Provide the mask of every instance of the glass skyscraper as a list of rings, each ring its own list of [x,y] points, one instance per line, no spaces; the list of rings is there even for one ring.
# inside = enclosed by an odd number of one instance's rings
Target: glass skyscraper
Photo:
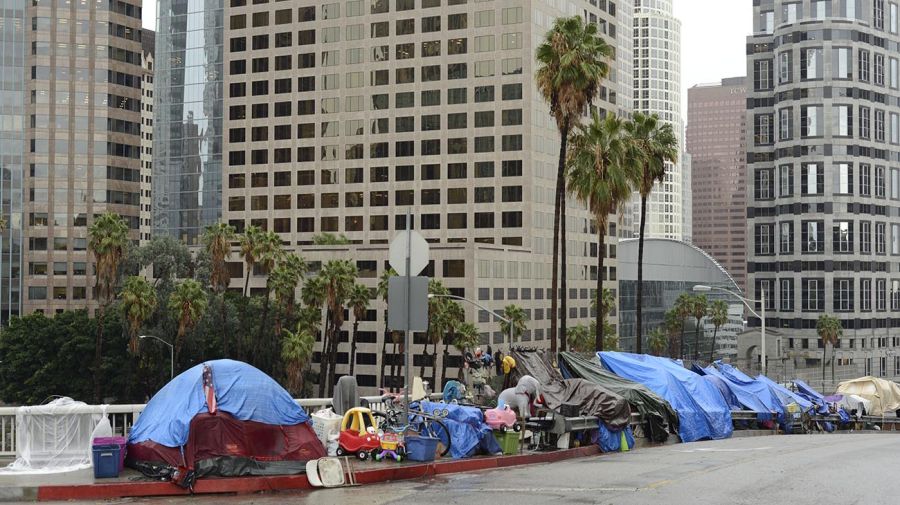
[[[170,234],[190,244],[196,244],[205,227],[219,220],[221,214],[222,132],[222,118],[223,4],[221,0],[161,0],[158,5],[158,31],[156,49],[156,72],[155,93],[158,98],[155,113],[153,177],[152,184],[154,234]]]

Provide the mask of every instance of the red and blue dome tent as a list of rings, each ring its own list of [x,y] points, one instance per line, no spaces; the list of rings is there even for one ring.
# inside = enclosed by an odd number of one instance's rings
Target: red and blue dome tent
[[[231,360],[215,360],[198,365],[175,377],[152,398],[131,429],[128,440],[126,464],[142,471],[150,469],[156,473],[166,469],[189,479],[210,476],[268,475],[302,473],[306,461],[324,457],[326,453],[310,424],[308,415],[277,382],[261,371],[245,363]]]

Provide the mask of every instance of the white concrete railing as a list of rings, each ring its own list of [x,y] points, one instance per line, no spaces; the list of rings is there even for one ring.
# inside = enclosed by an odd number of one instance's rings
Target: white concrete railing
[[[143,404],[130,404],[128,405],[109,405],[105,407],[105,411],[110,421],[114,436],[127,436],[131,428],[147,405]],[[16,449],[16,424],[15,420],[17,407],[0,407],[0,458],[14,457]],[[310,413],[325,407],[330,407],[332,403],[332,398],[310,398],[294,400],[301,406]],[[369,402],[369,406],[374,410],[382,410],[384,406],[383,396],[364,396],[363,399]],[[76,409],[71,413],[78,414],[99,414],[103,412],[104,406],[88,405],[81,409]]]

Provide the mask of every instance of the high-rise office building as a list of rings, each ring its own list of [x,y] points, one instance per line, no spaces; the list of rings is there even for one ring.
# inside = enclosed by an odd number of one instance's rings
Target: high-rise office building
[[[745,125],[747,92],[744,77],[724,79],[719,83],[693,86],[688,91],[688,119],[686,131],[686,148],[691,157],[692,169],[692,203],[693,243],[714,257],[734,278],[738,285],[745,289],[746,271],[746,130]]]
[[[28,144],[26,112],[27,104],[26,84],[31,76],[25,57],[30,51],[31,28],[28,22],[28,5],[24,2],[8,2],[0,10],[0,82],[0,217],[6,224],[0,231],[0,324],[5,324],[11,317],[20,313],[21,309],[23,226],[23,186],[26,175]]]
[[[222,136],[223,102],[222,72],[224,27],[223,26],[223,0],[161,0],[158,4],[155,91],[160,106],[155,108],[153,153],[152,206],[154,233],[170,235],[196,246],[205,227],[220,220],[222,212]]]
[[[683,178],[681,156],[683,148],[683,126],[681,106],[681,23],[672,13],[672,0],[635,0],[633,23],[633,111],[649,114],[657,114],[662,121],[672,125],[678,141],[679,160],[675,163],[667,163],[665,179],[655,186],[648,200],[645,236],[680,240],[684,239],[683,220]],[[635,194],[632,202],[633,224],[634,233],[638,232],[641,212],[639,195]]]
[[[141,107],[141,170],[140,179],[141,183],[140,194],[140,242],[144,243],[150,239],[152,228],[151,198],[152,182],[154,102],[154,70],[155,32],[148,30],[144,30],[142,45],[142,61],[143,77],[141,85],[142,102]]]
[[[822,349],[815,327],[820,314],[837,316],[845,329],[834,355],[837,380],[862,374],[894,377],[900,374],[900,344],[895,330],[900,324],[900,285],[896,260],[900,253],[900,230],[896,201],[900,199],[900,57],[895,49],[900,43],[897,2],[877,1],[795,2],[763,0],[754,4],[754,34],[748,38],[747,160],[749,181],[747,194],[748,276],[753,298],[765,295],[768,327],[779,331],[778,345],[768,345],[770,370],[775,366],[822,368]]]
[[[328,258],[354,259],[364,283],[373,287],[386,266],[388,242],[405,225],[407,209],[413,209],[413,226],[431,243],[431,262],[423,274],[441,279],[451,291],[499,312],[508,304],[523,306],[528,317],[525,345],[548,346],[554,198],[559,132],[532,80],[536,70],[534,51],[558,16],[578,14],[599,25],[604,38],[615,47],[631,32],[618,24],[617,9],[631,7],[603,1],[570,1],[565,11],[541,1],[357,0],[334,2],[300,2],[300,6],[231,0],[224,9],[223,214],[239,231],[252,224],[274,231],[311,262],[313,273]],[[592,321],[590,294],[596,279],[597,238],[588,213],[570,197],[568,215],[568,326]],[[361,326],[357,378],[363,387],[373,387],[381,360],[396,360],[392,354],[381,356],[382,310],[373,310]],[[619,104],[619,97],[630,92],[630,74],[620,75],[620,65],[614,64],[595,105],[607,114],[627,113],[631,104]],[[479,322],[483,343],[500,346],[506,340],[487,312],[466,303],[467,320]],[[616,224],[609,231],[605,279],[616,290]],[[345,246],[313,246],[313,236],[322,233],[343,233],[351,242]],[[338,372],[344,374],[349,346],[341,344]],[[244,272],[234,263],[235,287]],[[458,356],[447,356],[455,377]],[[250,285],[263,290],[264,279],[256,278]],[[416,365],[429,359],[418,355]]]
[[[15,264],[15,256],[3,269],[4,273],[21,274],[19,280],[4,277],[4,291],[20,281],[23,295],[19,308],[14,295],[4,313],[53,312],[92,306],[94,282],[91,256],[87,248],[87,231],[95,215],[112,211],[126,219],[133,240],[139,239],[140,214],[142,39],[140,1],[114,0],[101,2],[49,0],[29,3],[24,14],[24,40],[18,36],[15,23],[8,23],[12,52],[24,41],[25,54],[12,54],[12,67],[7,70],[5,50],[3,76],[15,81],[13,90],[23,85],[16,76],[21,73],[18,63],[24,62],[24,106],[16,108],[9,120],[23,124],[25,154],[21,164],[5,161],[3,182],[23,180],[21,214],[11,210],[12,233],[23,228],[21,264]],[[4,150],[3,157],[15,158],[19,152]],[[20,196],[3,193],[15,202]]]

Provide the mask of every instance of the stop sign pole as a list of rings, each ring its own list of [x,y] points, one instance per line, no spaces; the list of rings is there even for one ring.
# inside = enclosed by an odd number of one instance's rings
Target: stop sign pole
[[[404,339],[406,368],[405,371],[405,411],[404,426],[409,422],[409,411],[411,380],[411,370],[413,363],[411,349],[410,334],[411,312],[407,309],[406,327]],[[406,285],[406,298],[408,304],[411,299],[411,250],[412,246],[411,215],[411,208],[407,208],[406,227],[407,242],[405,263]]]

